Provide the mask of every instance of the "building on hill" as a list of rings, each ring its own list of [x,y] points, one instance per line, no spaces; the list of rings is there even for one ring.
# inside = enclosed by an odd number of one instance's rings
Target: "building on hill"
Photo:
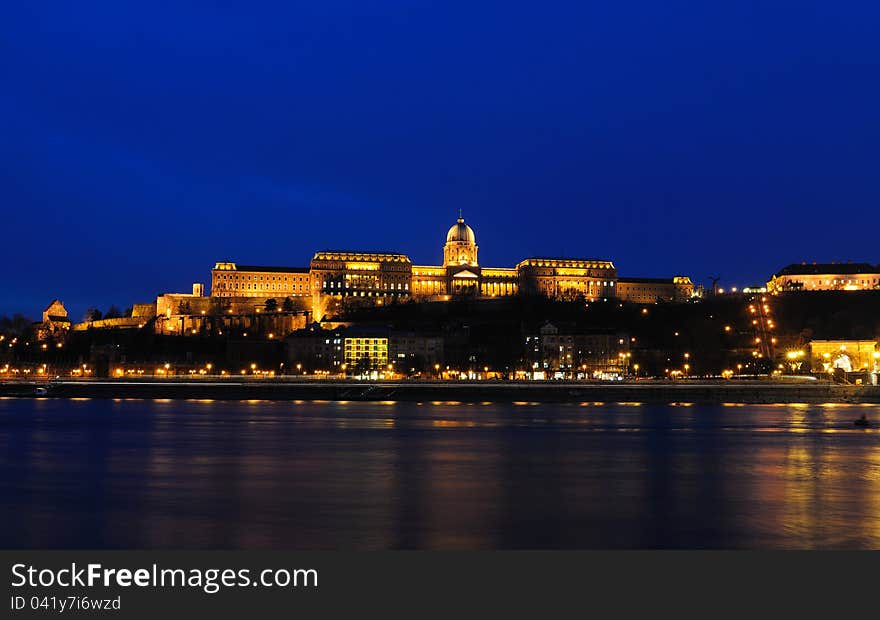
[[[62,301],[55,299],[45,308],[42,314],[42,322],[45,323],[53,322],[64,323],[70,323],[67,311]]]
[[[442,265],[416,265],[406,254],[384,251],[321,250],[314,254],[308,266],[259,266],[226,261],[216,262],[211,272],[211,288],[207,296],[201,283],[193,284],[192,293],[163,293],[151,304],[135,304],[130,316],[98,324],[79,324],[76,329],[146,327],[160,334],[194,336],[245,332],[283,339],[288,333],[346,310],[412,301],[448,301],[454,299],[502,299],[517,296],[537,296],[566,301],[592,301],[618,299],[650,304],[659,300],[682,302],[694,295],[694,284],[685,276],[663,279],[620,279],[612,261],[594,258],[529,257],[510,267],[488,267],[480,264],[476,233],[460,215],[447,231],[442,249]],[[442,357],[442,353],[430,351],[431,343],[419,343],[426,349],[391,352],[409,359]]]
[[[409,296],[412,276],[412,264],[409,258],[403,254],[382,252],[340,251],[322,251],[316,253],[310,264],[309,272],[312,283],[312,294],[319,296],[385,298]]]
[[[775,294],[798,291],[843,290],[848,291],[880,289],[880,265],[874,265],[867,263],[815,263],[808,264],[804,262],[799,264],[792,264],[785,267],[773,275],[767,285],[768,292]]]
[[[211,272],[211,297],[253,297],[272,298],[303,297],[311,295],[310,276],[310,268],[239,265],[234,262],[217,262]]]
[[[578,259],[534,257],[521,261],[517,266],[522,293],[540,295],[555,299],[564,299],[582,295],[587,300],[616,297],[617,270],[611,261],[592,259]]]
[[[66,336],[71,328],[71,322],[68,316],[68,313],[62,301],[58,299],[54,299],[42,312],[42,321],[34,325],[36,337],[37,341],[54,340],[63,340]]]
[[[137,303],[133,304],[132,309],[131,317],[147,320],[154,318],[157,314],[156,307],[156,301],[151,303]]]
[[[659,301],[672,302],[684,302],[695,296],[694,284],[688,276],[676,276],[672,278],[618,278],[617,285],[617,299],[634,303],[647,304],[655,303]]]
[[[234,262],[217,262],[212,272],[211,297],[242,300],[257,298],[299,298],[317,321],[344,304],[381,305],[407,299],[428,300],[448,300],[454,297],[500,298],[516,295],[540,295],[555,299],[575,299],[581,297],[589,301],[616,298],[652,303],[658,299],[684,301],[694,295],[693,283],[685,275],[661,280],[639,279],[624,280],[625,294],[618,292],[619,279],[613,262],[601,259],[533,257],[525,259],[513,267],[485,267],[480,264],[476,234],[461,215],[446,233],[441,265],[415,265],[407,255],[391,252],[328,250],[315,253],[308,267],[262,267],[238,265]]]

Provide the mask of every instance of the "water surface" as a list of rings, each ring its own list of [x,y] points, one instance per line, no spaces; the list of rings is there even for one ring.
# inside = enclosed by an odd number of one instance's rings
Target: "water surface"
[[[670,548],[880,548],[880,415],[876,407],[820,405],[673,406],[624,404],[386,403],[19,399],[0,399],[0,548],[435,549]],[[856,429],[851,422],[864,412],[876,422],[873,429]]]

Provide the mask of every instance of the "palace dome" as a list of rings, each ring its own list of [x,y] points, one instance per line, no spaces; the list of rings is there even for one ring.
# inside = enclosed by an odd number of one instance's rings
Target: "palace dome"
[[[474,232],[471,227],[464,223],[464,219],[460,216],[456,223],[449,230],[447,234],[446,243],[461,242],[471,245],[475,245],[476,244]]]

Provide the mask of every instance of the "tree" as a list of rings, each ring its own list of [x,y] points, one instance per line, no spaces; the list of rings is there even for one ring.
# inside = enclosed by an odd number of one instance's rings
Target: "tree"
[[[132,317],[133,313],[133,306],[128,306],[124,311],[123,316],[126,317]]]
[[[358,359],[355,364],[355,370],[357,374],[364,374],[368,373],[371,369],[371,362],[369,356],[365,356]]]
[[[560,299],[564,301],[571,302],[576,302],[582,304],[586,303],[586,299],[583,293],[577,289],[572,287],[570,287],[563,290],[560,295]]]
[[[114,305],[111,305],[104,316],[107,319],[111,319],[120,318],[122,315],[121,311]]]
[[[85,322],[96,321],[101,320],[102,314],[100,310],[91,306],[86,312],[83,319]]]
[[[16,313],[13,317],[4,316],[0,317],[0,331],[21,335],[25,334],[32,326],[33,320],[25,316],[20,313]]]
[[[275,312],[278,308],[278,304],[277,300],[273,298],[268,298],[265,303],[265,308],[267,312]]]
[[[295,308],[294,302],[292,298],[288,296],[283,300],[282,309],[285,312],[294,312]]]

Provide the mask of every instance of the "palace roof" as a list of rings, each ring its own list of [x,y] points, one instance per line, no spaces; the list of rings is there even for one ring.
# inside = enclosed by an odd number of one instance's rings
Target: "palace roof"
[[[237,265],[237,271],[260,272],[292,273],[309,273],[309,267],[293,267],[271,266]]]
[[[874,274],[880,272],[880,266],[876,266],[868,263],[814,263],[810,264],[802,263],[788,265],[775,274],[775,277],[790,275],[850,275],[866,273]]]

